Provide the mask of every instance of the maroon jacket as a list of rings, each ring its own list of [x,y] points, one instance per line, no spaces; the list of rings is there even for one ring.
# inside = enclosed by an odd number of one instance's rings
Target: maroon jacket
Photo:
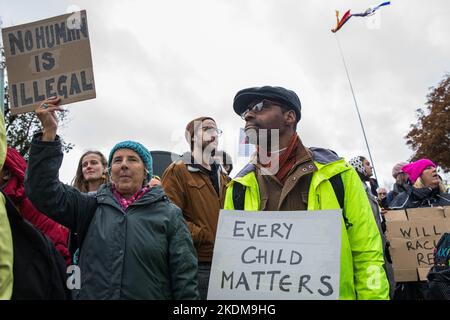
[[[13,201],[24,218],[36,227],[43,233],[51,239],[57,249],[65,260],[67,265],[71,265],[71,258],[68,249],[68,229],[52,220],[36,209],[25,195],[24,184],[24,178],[27,164],[23,157],[14,148],[8,147],[4,167],[8,168],[11,174],[11,177],[3,188],[3,192]]]

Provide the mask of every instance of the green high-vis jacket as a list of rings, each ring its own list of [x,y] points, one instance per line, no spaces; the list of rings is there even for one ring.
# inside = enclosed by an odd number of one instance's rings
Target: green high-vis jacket
[[[381,237],[376,224],[366,193],[356,172],[344,159],[336,157],[335,153],[325,149],[311,148],[318,170],[313,173],[309,189],[307,210],[325,210],[340,209],[339,203],[329,179],[340,173],[344,187],[344,206],[343,210],[350,226],[346,227],[343,218],[342,223],[341,258],[340,271],[340,299],[389,299],[389,284],[383,266],[384,262]],[[236,182],[245,186],[244,210],[251,211],[260,211],[260,193],[254,165],[248,165],[238,176],[229,183],[225,201],[224,210],[234,210],[233,193],[233,187]]]

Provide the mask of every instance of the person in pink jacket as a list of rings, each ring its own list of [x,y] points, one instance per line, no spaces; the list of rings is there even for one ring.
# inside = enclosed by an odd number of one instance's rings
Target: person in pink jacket
[[[24,180],[27,163],[17,150],[8,146],[5,162],[0,174],[0,184],[4,194],[10,198],[16,206],[23,217],[37,228],[44,234],[49,237],[54,244],[56,248],[65,260],[67,265],[71,265],[71,258],[68,249],[68,229],[52,220],[36,209],[25,195],[24,184]]]

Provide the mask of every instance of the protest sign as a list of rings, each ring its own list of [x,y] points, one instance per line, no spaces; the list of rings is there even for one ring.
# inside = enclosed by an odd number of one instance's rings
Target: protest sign
[[[254,212],[221,210],[217,230],[207,299],[255,299],[260,300],[291,299],[300,300],[339,299],[339,289],[342,216],[340,210],[312,211]]]
[[[429,208],[419,208],[393,211],[389,211],[385,214],[387,231],[386,236],[390,244],[389,250],[393,264],[394,272],[394,277],[396,282],[420,281],[425,281],[429,270],[434,265],[434,249],[441,236],[446,232],[450,232],[450,207],[433,207]]]
[[[95,98],[96,94],[95,89],[86,11],[80,11],[34,22],[2,29],[2,36],[4,45],[9,87],[10,107],[12,114],[17,114],[35,110],[45,99],[57,95],[62,97],[62,105],[78,101]]]

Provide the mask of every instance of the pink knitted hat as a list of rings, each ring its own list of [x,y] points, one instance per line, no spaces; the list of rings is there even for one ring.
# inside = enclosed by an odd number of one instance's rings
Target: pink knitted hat
[[[425,169],[430,166],[435,167],[437,166],[430,160],[428,159],[420,159],[419,161],[413,162],[402,167],[402,171],[408,174],[410,181],[414,184],[416,181],[420,176]]]

